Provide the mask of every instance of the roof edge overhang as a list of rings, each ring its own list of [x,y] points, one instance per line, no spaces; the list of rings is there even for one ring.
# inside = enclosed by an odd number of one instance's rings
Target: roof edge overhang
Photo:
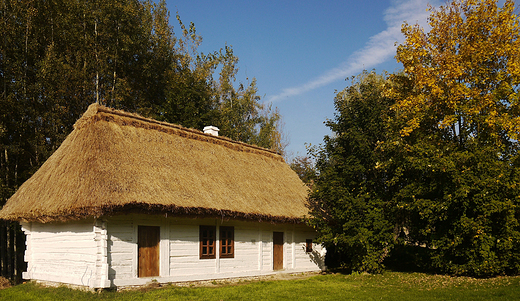
[[[300,224],[304,223],[304,217],[297,217],[275,216],[263,214],[249,213],[198,207],[181,207],[173,205],[150,204],[133,202],[124,205],[108,206],[89,208],[85,207],[73,210],[75,212],[61,212],[51,215],[42,215],[38,213],[29,214],[22,216],[5,216],[4,219],[13,221],[46,223],[55,222],[64,222],[89,218],[98,218],[132,213],[162,215],[170,217],[207,218],[209,217],[227,219],[251,221],[262,222]]]

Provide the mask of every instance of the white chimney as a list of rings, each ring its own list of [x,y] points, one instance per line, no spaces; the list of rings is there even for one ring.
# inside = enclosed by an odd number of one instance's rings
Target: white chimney
[[[203,131],[205,134],[209,134],[214,136],[218,136],[219,129],[217,127],[213,126],[208,126],[204,127]]]

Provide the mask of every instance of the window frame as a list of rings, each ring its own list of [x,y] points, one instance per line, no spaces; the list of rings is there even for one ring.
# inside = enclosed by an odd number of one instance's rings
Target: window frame
[[[216,259],[216,226],[199,225],[199,230],[199,259]],[[208,235],[204,236],[205,230]],[[204,248],[206,248],[206,252],[204,252]],[[213,252],[210,251],[212,247]]]
[[[219,257],[222,258],[234,258],[234,227],[232,226],[221,226],[219,229]],[[225,252],[223,252],[223,248],[225,248]]]

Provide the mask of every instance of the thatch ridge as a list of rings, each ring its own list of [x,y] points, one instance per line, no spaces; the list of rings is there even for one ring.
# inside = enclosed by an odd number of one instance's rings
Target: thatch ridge
[[[29,180],[24,183],[0,211],[0,218],[6,219],[45,222],[96,217],[133,212],[189,216],[213,216],[287,223],[299,223],[308,212],[305,204],[308,190],[279,154],[271,151],[231,140],[227,138],[208,135],[199,131],[145,118],[138,115],[103,107],[96,104],[91,106],[76,123],[73,131],[56,151]]]
[[[181,136],[186,138],[199,140],[221,145],[231,148],[235,150],[261,154],[277,160],[284,161],[283,157],[278,153],[272,150],[238,141],[233,140],[223,136],[214,136],[195,129],[187,128],[181,126],[144,117],[136,114],[110,108],[94,103],[88,109],[79,120],[75,123],[74,128],[79,128],[84,126],[90,122],[96,122],[102,120],[118,123],[120,125],[130,125],[134,127],[140,127],[148,129],[152,129]],[[115,116],[130,118],[131,121],[115,118]]]

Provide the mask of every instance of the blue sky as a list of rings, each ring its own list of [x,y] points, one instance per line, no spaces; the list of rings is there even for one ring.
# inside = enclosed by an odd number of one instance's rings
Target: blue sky
[[[283,117],[285,133],[289,144],[286,150],[290,156],[306,155],[305,144],[319,145],[330,131],[324,124],[324,120],[334,118],[334,101],[335,91],[340,91],[349,85],[351,80],[344,80],[358,74],[364,69],[393,72],[402,68],[395,61],[395,43],[403,40],[400,28],[404,21],[426,25],[428,3],[437,6],[440,2],[423,0],[327,1],[200,1],[168,1],[167,5],[171,13],[171,23],[178,32],[175,16],[177,10],[184,24],[194,23],[198,33],[204,38],[199,50],[205,53],[215,51],[228,45],[233,47],[234,53],[239,59],[237,80],[246,84],[255,78],[262,101],[278,108]]]

